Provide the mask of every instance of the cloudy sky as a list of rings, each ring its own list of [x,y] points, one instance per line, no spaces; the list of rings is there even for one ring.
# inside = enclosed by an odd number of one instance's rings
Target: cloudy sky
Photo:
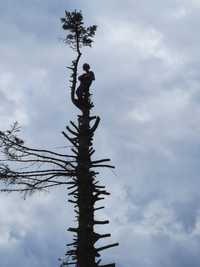
[[[85,49],[82,63],[88,61],[96,74],[96,80],[93,86],[94,114],[99,115],[102,120],[97,132],[95,143],[97,157],[111,157],[116,167],[115,171],[103,171],[101,178],[112,194],[105,203],[106,208],[100,216],[111,221],[110,225],[105,227],[103,232],[112,232],[112,241],[119,241],[121,245],[103,254],[104,263],[115,261],[118,267],[200,267],[200,261],[200,134],[200,39],[199,35],[200,17],[200,0],[139,0],[110,1],[68,0],[55,1],[51,0],[9,0],[0,2],[0,127],[5,130],[13,121],[18,120],[22,127],[22,135],[27,144],[65,151],[62,146],[68,145],[62,137],[61,132],[71,119],[75,120],[78,112],[70,102],[68,84],[69,73],[66,68],[71,62],[74,53],[62,42],[65,34],[62,30],[59,18],[64,15],[64,10],[82,9],[86,23],[99,25],[93,49]],[[25,200],[19,195],[0,195],[0,258],[2,267],[13,267],[17,265],[23,267],[59,267],[58,258],[64,255],[65,245],[72,238],[65,230],[74,223],[72,210],[67,202],[67,192],[64,187],[47,193],[36,194]]]

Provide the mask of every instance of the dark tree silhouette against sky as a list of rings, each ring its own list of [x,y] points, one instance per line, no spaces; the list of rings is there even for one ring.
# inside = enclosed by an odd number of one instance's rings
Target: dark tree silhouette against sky
[[[79,267],[112,266],[116,264],[100,265],[101,259],[100,252],[104,250],[118,245],[118,243],[111,244],[100,247],[96,246],[96,242],[104,238],[110,237],[110,234],[100,234],[95,231],[95,226],[109,223],[108,220],[99,221],[95,219],[95,212],[105,207],[96,205],[101,200],[103,200],[106,195],[110,195],[97,179],[98,173],[97,168],[115,168],[109,164],[110,159],[106,158],[102,159],[93,159],[94,153],[93,143],[94,133],[98,126],[100,121],[98,116],[91,115],[91,110],[94,106],[91,100],[90,87],[95,77],[94,73],[90,69],[89,63],[85,63],[83,66],[84,73],[79,78],[80,84],[77,90],[77,75],[79,63],[82,54],[80,49],[84,46],[91,47],[97,27],[94,25],[87,27],[84,26],[83,17],[81,12],[76,10],[72,12],[65,11],[65,17],[61,19],[63,29],[67,32],[65,43],[73,49],[76,53],[76,58],[72,61],[72,65],[68,67],[71,71],[71,99],[73,104],[78,108],[81,113],[78,117],[77,123],[70,121],[71,125],[66,127],[67,132],[62,132],[63,136],[72,144],[71,153],[67,154],[62,154],[46,149],[33,148],[26,146],[23,140],[18,136],[20,129],[18,123],[14,123],[11,129],[0,133],[0,145],[2,157],[0,167],[0,179],[2,183],[1,191],[10,192],[21,192],[25,194],[40,190],[44,190],[56,186],[64,186],[68,185],[70,199],[68,201],[73,204],[78,224],[67,229],[74,234],[73,242],[67,245],[69,248],[66,253],[66,257],[62,259],[61,266],[68,265],[74,265]]]

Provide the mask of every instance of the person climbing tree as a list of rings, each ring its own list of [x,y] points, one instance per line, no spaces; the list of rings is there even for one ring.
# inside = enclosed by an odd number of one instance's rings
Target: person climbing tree
[[[86,63],[83,64],[83,70],[86,72],[84,73],[78,77],[78,79],[80,82],[80,84],[76,91],[76,94],[78,98],[79,103],[81,103],[83,100],[86,93],[89,92],[89,89],[92,83],[95,79],[95,76],[93,72],[91,71],[90,70],[90,65]]]

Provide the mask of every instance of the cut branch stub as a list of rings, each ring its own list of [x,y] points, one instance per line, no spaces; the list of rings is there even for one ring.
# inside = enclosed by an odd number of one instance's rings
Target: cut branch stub
[[[94,124],[90,129],[90,133],[91,131],[92,133],[95,132],[100,122],[100,116],[99,118],[97,115],[96,120]]]

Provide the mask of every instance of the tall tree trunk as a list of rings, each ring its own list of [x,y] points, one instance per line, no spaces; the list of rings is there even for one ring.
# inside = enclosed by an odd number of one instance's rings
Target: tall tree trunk
[[[98,248],[95,247],[95,243],[100,239],[110,237],[110,234],[106,234],[102,235],[95,232],[95,225],[106,224],[110,222],[106,221],[95,221],[95,211],[105,207],[94,207],[97,201],[104,199],[103,195],[109,195],[104,186],[99,185],[99,183],[96,179],[97,172],[95,170],[96,167],[113,167],[103,163],[111,160],[107,159],[104,159],[96,161],[92,161],[91,157],[94,152],[93,143],[93,137],[94,133],[97,128],[101,118],[89,115],[93,105],[90,98],[89,88],[86,88],[84,98],[76,101],[76,105],[81,111],[81,115],[78,116],[78,126],[71,122],[76,131],[74,132],[67,126],[67,130],[76,137],[71,138],[65,134],[66,137],[71,141],[74,146],[72,150],[75,154],[77,159],[76,172],[76,177],[71,181],[69,189],[73,190],[68,194],[74,197],[68,201],[73,202],[75,212],[77,215],[77,221],[78,223],[77,228],[69,228],[68,230],[74,233],[74,242],[68,245],[74,247],[65,254],[71,256],[72,262],[66,262],[66,265],[70,264],[74,264],[78,267],[93,267],[100,266],[99,264],[101,260],[95,260],[100,257],[99,251],[118,245],[117,243]],[[105,266],[111,267],[116,266],[113,264]]]
[[[89,99],[89,94],[87,94],[84,100],[85,104],[82,108],[82,115],[78,118],[79,124],[78,152],[77,163],[78,163],[77,167],[78,191],[78,207],[79,211],[78,224],[79,228],[78,237],[77,258],[78,262],[78,266],[83,267],[87,266],[90,267],[95,266],[95,261],[94,236],[94,199],[93,195],[94,189],[94,174],[90,171],[91,161],[90,152],[89,152],[92,147],[92,138],[93,134],[90,128],[90,111],[91,105]]]

